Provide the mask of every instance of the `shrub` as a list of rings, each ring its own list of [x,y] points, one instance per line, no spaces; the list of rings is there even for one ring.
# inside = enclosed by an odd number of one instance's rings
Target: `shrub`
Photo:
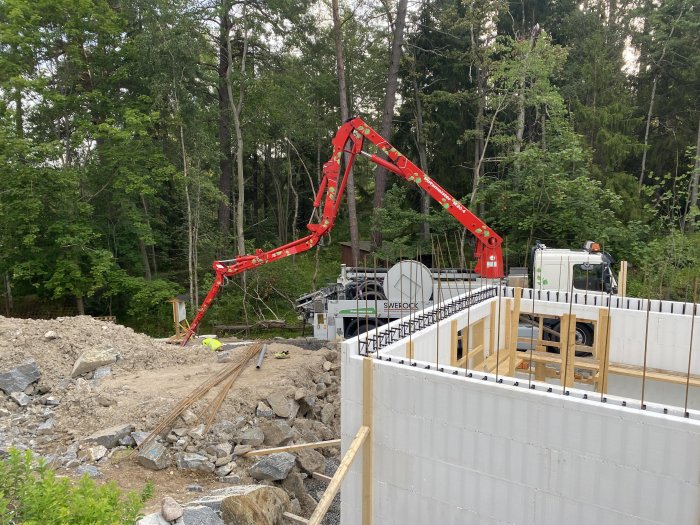
[[[140,494],[132,492],[123,495],[114,482],[99,485],[86,475],[75,484],[67,478],[57,477],[55,471],[47,466],[43,460],[36,461],[29,451],[22,452],[13,449],[0,463],[0,525],[113,525],[136,522],[144,502],[153,495],[153,487],[149,481]]]

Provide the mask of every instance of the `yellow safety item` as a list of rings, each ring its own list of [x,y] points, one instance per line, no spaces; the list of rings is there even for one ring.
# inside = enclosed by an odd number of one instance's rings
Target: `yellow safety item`
[[[216,351],[222,346],[221,342],[214,338],[205,338],[202,342],[203,345],[208,347],[214,351]]]

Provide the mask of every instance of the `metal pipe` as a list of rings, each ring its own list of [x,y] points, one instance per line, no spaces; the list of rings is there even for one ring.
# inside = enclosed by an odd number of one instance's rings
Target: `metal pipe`
[[[260,369],[267,350],[267,344],[264,344],[258,356],[256,363],[256,369]]]

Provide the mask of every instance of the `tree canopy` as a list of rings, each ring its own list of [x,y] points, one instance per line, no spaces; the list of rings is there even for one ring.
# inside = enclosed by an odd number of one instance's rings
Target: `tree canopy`
[[[337,52],[342,50],[347,110],[391,134],[392,143],[505,238],[510,265],[526,265],[529,246],[537,239],[553,246],[573,248],[592,238],[632,265],[630,291],[688,300],[693,280],[700,275],[698,186],[700,165],[700,12],[690,0],[561,2],[484,0],[423,0],[419,3],[339,1],[336,25],[330,5],[322,2],[231,0],[0,0],[0,272],[5,315],[34,315],[40,310],[111,315],[142,329],[167,332],[167,298],[187,292],[193,309],[211,280],[211,261],[285,243],[303,234],[335,130],[341,123]],[[338,241],[348,239],[354,222],[362,239],[383,239],[382,254],[395,257],[430,248],[429,231],[454,231],[448,242],[460,243],[459,228],[419,195],[415,187],[387,178],[364,162],[354,166],[355,203],[343,212],[318,264],[312,252],[237,285],[212,318],[229,320],[242,315],[292,315],[289,300],[339,271]]]

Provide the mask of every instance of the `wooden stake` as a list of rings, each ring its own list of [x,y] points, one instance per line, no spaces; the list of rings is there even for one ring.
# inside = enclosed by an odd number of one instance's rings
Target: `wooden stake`
[[[510,356],[509,362],[508,375],[514,378],[515,374],[516,354],[517,350],[518,334],[518,330],[520,315],[522,291],[522,288],[516,287],[514,290],[514,294],[513,309],[511,317],[511,330],[510,328],[511,335],[509,352]]]
[[[609,339],[608,335],[609,323],[609,313],[607,309],[600,309],[596,333],[597,359],[599,363],[600,369],[598,373],[598,379],[596,382],[596,391],[606,393],[608,385],[609,361]]]
[[[305,525],[309,523],[309,520],[300,516],[293,514],[289,512],[284,512],[282,516],[296,523],[300,524]]]
[[[575,341],[575,315],[566,314],[561,316],[560,329],[560,357],[561,361],[560,372],[560,379],[563,387],[572,386],[573,382]]]
[[[350,466],[360,448],[370,433],[370,429],[365,426],[361,426],[342,459],[340,464],[319,502],[316,508],[308,521],[308,525],[320,525],[332,502],[339,490],[342,482],[347,473]]]
[[[362,525],[371,525],[372,521],[373,490],[373,476],[372,439],[371,430],[373,422],[373,361],[370,357],[363,360],[363,428],[367,429],[368,442],[363,451],[362,486]]]
[[[338,439],[322,441],[319,442],[305,443],[279,447],[254,450],[243,454],[244,457],[267,455],[282,452],[290,452],[312,448],[319,448],[340,446],[342,440]]]
[[[628,271],[628,261],[621,261],[620,264],[619,280],[618,287],[618,294],[623,300],[626,296],[627,275]]]
[[[489,322],[489,345],[488,350],[489,356],[495,352],[495,347],[496,313],[496,301],[492,301],[490,305]]]
[[[332,477],[327,476],[323,474],[316,472],[312,472],[311,476],[315,479],[328,483],[332,480]]]

